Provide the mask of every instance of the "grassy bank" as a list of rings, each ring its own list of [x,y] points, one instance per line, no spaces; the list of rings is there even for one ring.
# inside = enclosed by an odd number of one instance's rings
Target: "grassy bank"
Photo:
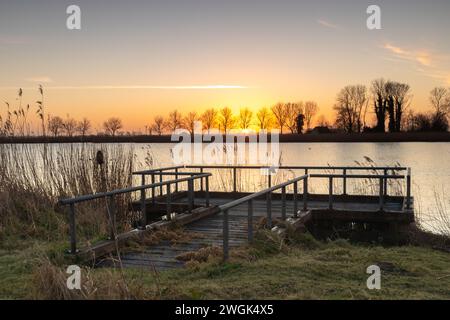
[[[331,242],[319,242],[307,235],[296,236],[287,242],[267,232],[261,232],[252,246],[233,251],[229,262],[222,264],[216,250],[209,255],[194,255],[186,268],[158,273],[151,269],[92,269],[85,266],[82,270],[82,290],[71,291],[67,289],[65,267],[67,263],[59,253],[57,246],[40,243],[21,242],[24,247],[0,251],[0,298],[5,299],[29,298],[36,299],[225,299],[450,299],[450,254],[427,246],[411,246],[384,248],[379,246],[355,245],[342,240]],[[373,264],[379,265],[382,271],[381,290],[368,290],[366,286],[367,277],[366,268]]]

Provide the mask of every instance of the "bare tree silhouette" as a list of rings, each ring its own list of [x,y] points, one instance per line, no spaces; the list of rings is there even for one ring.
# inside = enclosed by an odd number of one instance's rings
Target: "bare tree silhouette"
[[[105,129],[106,133],[111,135],[114,136],[116,135],[117,131],[121,129],[123,126],[121,119],[120,119],[116,117],[111,117],[103,123],[103,128]]]
[[[190,112],[184,117],[183,122],[183,127],[187,129],[192,136],[194,133],[195,126],[195,122],[199,120],[199,117],[196,112]]]
[[[303,103],[301,102],[294,103],[290,102],[284,104],[284,106],[286,117],[286,125],[292,133],[296,133],[298,128],[298,122],[297,122],[299,114],[303,114]]]
[[[238,121],[239,119],[239,125],[241,129],[247,129],[250,127],[253,116],[253,112],[248,108],[244,108],[240,110]]]
[[[51,132],[54,137],[58,136],[58,135],[64,128],[64,121],[61,117],[57,116],[53,117],[49,116],[48,122],[47,127],[48,125],[48,130]]]
[[[63,127],[65,132],[67,136],[72,137],[75,133],[78,127],[78,124],[76,120],[68,116],[64,121],[63,123]]]
[[[166,122],[166,127],[172,132],[173,132],[177,129],[181,128],[182,126],[182,117],[180,113],[176,110],[175,110],[170,113]]]
[[[450,112],[450,89],[449,89],[442,87],[435,87],[430,93],[430,98],[429,98],[435,113],[435,115],[440,116],[447,116]]]
[[[217,124],[217,115],[218,115],[217,111],[213,108],[209,109],[208,109],[202,114],[201,119],[203,124],[203,128],[209,133],[210,133],[210,130],[214,128]]]
[[[273,115],[275,119],[275,121],[279,129],[281,134],[283,133],[283,129],[285,126],[287,121],[288,115],[286,111],[285,104],[280,102],[272,106],[271,110]]]
[[[83,137],[88,133],[91,128],[91,123],[87,118],[83,118],[78,124],[77,130],[78,130]]]
[[[337,114],[336,121],[337,127],[344,129],[347,133],[357,132],[361,132],[363,127],[365,114],[365,109],[367,106],[367,88],[363,85],[345,86],[338,94],[336,103],[334,107]]]
[[[234,127],[236,121],[232,113],[232,111],[229,107],[225,107],[220,110],[219,121],[220,128],[225,134],[229,132],[228,131]]]
[[[307,129],[310,129],[312,122],[313,117],[317,114],[318,110],[318,106],[316,102],[312,101],[307,101],[305,104],[304,109],[304,113],[306,125]]]
[[[272,126],[273,118],[273,117],[270,111],[267,107],[263,107],[257,112],[256,116],[259,128],[261,129],[259,130],[267,130]]]
[[[161,116],[155,116],[153,123],[151,126],[152,130],[156,132],[157,134],[161,136],[164,130],[165,126],[166,125],[163,117]]]

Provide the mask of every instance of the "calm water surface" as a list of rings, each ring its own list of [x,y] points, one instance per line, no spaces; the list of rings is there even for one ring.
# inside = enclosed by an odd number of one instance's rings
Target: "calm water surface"
[[[441,198],[447,214],[450,215],[450,143],[413,143],[282,143],[280,147],[282,165],[343,166],[354,166],[357,162],[367,164],[367,158],[371,159],[376,166],[392,166],[399,165],[412,168],[412,191],[415,198],[415,208],[425,214],[434,214],[436,210],[436,194]],[[171,150],[175,144],[131,144],[141,163],[140,166],[145,167],[145,156],[150,154],[155,166],[174,165],[171,156]]]

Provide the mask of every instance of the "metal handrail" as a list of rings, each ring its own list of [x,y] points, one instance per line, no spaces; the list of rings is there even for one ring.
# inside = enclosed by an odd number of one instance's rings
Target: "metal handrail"
[[[174,175],[176,180],[180,176],[199,176],[204,172],[179,172],[179,168],[184,168],[184,166],[175,166],[171,167],[167,167],[158,169],[154,169],[138,171],[132,173],[132,175],[141,175],[141,185],[146,185],[146,176],[150,175],[152,184],[156,182],[155,179],[155,175],[159,177],[159,182],[163,182],[163,176],[170,176]],[[179,188],[179,183],[175,181],[175,192],[178,192]],[[200,179],[200,186],[202,192],[204,183],[203,179]],[[156,198],[155,197],[155,190],[156,189],[152,188],[152,199]],[[209,176],[205,177],[205,184],[209,186],[208,180]],[[163,193],[163,188],[164,187],[160,186],[160,195],[164,194]],[[173,172],[166,172],[163,170],[176,170]]]
[[[294,204],[294,217],[297,217],[297,200],[298,182],[303,180],[304,182],[303,194],[304,208],[306,210],[308,175],[309,174],[298,177],[249,195],[222,205],[218,207],[223,214],[223,256],[224,260],[228,260],[229,250],[229,239],[228,210],[244,203],[248,203],[248,239],[250,243],[253,238],[253,199],[266,195],[267,199],[267,226],[272,228],[272,220],[271,195],[274,190],[282,189],[282,219],[286,220],[286,187],[293,184],[294,188],[293,198]]]
[[[189,168],[200,169],[202,173],[204,169],[232,169],[233,175],[233,192],[237,192],[237,170],[248,169],[264,169],[271,170],[275,169],[284,170],[304,170],[305,175],[311,171],[316,170],[342,170],[343,174],[342,176],[343,182],[343,194],[347,194],[347,171],[377,171],[382,170],[385,176],[390,170],[393,174],[398,171],[404,171],[409,169],[406,167],[398,167],[378,166],[374,167],[370,166],[365,167],[359,166],[286,166],[273,166],[251,165],[244,166],[242,165],[237,166],[235,165],[186,165],[185,168]],[[267,178],[268,187],[272,186],[272,176],[269,171]],[[385,179],[383,188],[384,192],[387,192],[387,179]]]
[[[311,175],[305,175],[298,177],[279,184],[271,187],[249,195],[227,203],[220,206],[218,207],[222,210],[227,210],[237,206],[243,203],[253,199],[264,195],[270,192],[270,193],[276,190],[282,189],[282,188],[304,179],[308,178]]]
[[[59,200],[57,204],[70,206],[69,218],[70,230],[70,253],[76,253],[75,206],[78,203],[103,198],[108,200],[107,208],[111,224],[111,238],[115,240],[115,210],[113,201],[115,195],[140,191],[141,195],[140,204],[144,223],[146,223],[146,189],[152,189],[152,202],[155,203],[155,188],[160,188],[160,195],[163,195],[163,186],[167,187],[166,197],[167,213],[171,214],[171,187],[174,183],[178,192],[178,183],[188,182],[188,201],[189,213],[193,209],[195,196],[194,181],[199,179],[201,184],[201,191],[203,191],[203,178],[206,184],[205,200],[207,208],[209,204],[209,178],[213,173],[204,172],[204,169],[233,169],[233,189],[236,193],[236,170],[241,169],[284,169],[295,170],[304,169],[306,174],[271,187],[271,173],[268,174],[268,188],[219,206],[224,218],[223,223],[224,258],[228,258],[228,210],[244,203],[248,203],[248,238],[250,242],[253,237],[253,199],[266,195],[267,199],[267,226],[272,227],[272,211],[271,204],[273,191],[281,189],[282,209],[282,219],[286,219],[286,191],[288,186],[293,185],[294,217],[297,217],[298,207],[297,199],[298,193],[298,182],[303,180],[303,211],[308,209],[308,178],[329,178],[329,209],[333,209],[333,179],[343,179],[343,194],[346,195],[346,179],[380,179],[380,210],[383,210],[384,198],[387,194],[387,179],[406,179],[406,193],[404,205],[409,209],[411,205],[411,169],[404,167],[356,167],[304,166],[282,166],[278,167],[262,166],[194,165],[174,166],[133,172],[132,175],[142,175],[142,185],[100,193]],[[364,170],[368,171],[383,170],[384,174],[347,174],[347,170]],[[327,173],[308,173],[309,170],[343,170],[343,174]],[[193,168],[200,169],[200,172],[180,172],[179,169]],[[147,185],[144,178],[149,174],[152,178],[152,183]],[[162,176],[175,176],[174,180],[162,181]],[[395,172],[407,170],[406,175],[396,175]],[[159,175],[160,181],[155,183],[155,175]],[[173,169],[175,172],[165,172]],[[387,174],[391,170],[393,174]]]
[[[137,191],[141,191],[141,210],[143,225],[141,228],[145,228],[146,220],[146,199],[145,190],[149,189],[153,190],[158,187],[166,186],[167,190],[166,197],[167,213],[171,214],[171,193],[170,189],[171,185],[183,182],[188,182],[188,187],[189,203],[188,201],[189,212],[193,209],[194,201],[194,180],[205,178],[208,187],[208,178],[213,174],[209,173],[190,175],[189,177],[179,178],[173,180],[165,181],[144,185],[115,190],[107,192],[103,192],[90,195],[84,195],[72,198],[62,199],[58,201],[58,205],[69,205],[69,222],[70,244],[70,253],[75,255],[77,251],[76,228],[76,222],[75,218],[76,214],[75,208],[75,204],[82,202],[103,198],[108,200],[107,208],[108,216],[110,220],[110,239],[116,239],[115,228],[115,219],[116,217],[114,203],[114,196]],[[209,189],[207,189],[206,196],[206,206],[209,206]]]
[[[403,175],[376,175],[378,174],[370,175],[366,175],[356,174],[352,175],[334,174],[310,174],[310,177],[317,178],[346,178],[367,179],[377,179],[381,178],[386,179],[403,179],[407,176]]]
[[[170,185],[172,184],[184,182],[212,176],[212,173],[204,173],[200,174],[197,174],[189,177],[176,179],[144,185],[113,190],[111,191],[79,196],[71,198],[61,199],[58,202],[59,205],[68,205],[97,199],[127,193],[144,190],[157,187]]]
[[[140,171],[136,171],[132,173],[135,174],[150,173],[155,172],[153,173],[164,171],[172,170],[177,169],[184,168],[184,166],[170,166],[172,167],[167,167],[151,169]]]
[[[329,209],[333,210],[333,179],[338,178],[344,178],[344,187],[347,179],[378,179],[380,188],[380,211],[384,211],[384,199],[386,195],[386,187],[388,179],[406,179],[406,183],[407,193],[405,198],[407,210],[410,208],[411,198],[411,169],[407,168],[407,175],[373,174],[352,174],[348,175],[345,173],[348,168],[344,168],[344,174],[308,174],[295,178],[272,187],[272,186],[260,191],[219,206],[219,208],[223,214],[223,258],[227,261],[229,254],[229,237],[228,214],[228,210],[244,203],[248,203],[248,237],[249,243],[253,238],[253,199],[266,195],[267,197],[267,225],[272,228],[271,203],[271,196],[272,192],[282,188],[281,199],[282,199],[281,210],[282,208],[281,216],[284,221],[286,218],[286,187],[292,184],[294,185],[293,197],[294,205],[294,217],[297,217],[298,207],[297,203],[298,185],[298,181],[304,180],[303,191],[303,210],[306,211],[308,207],[308,178],[329,178]],[[381,167],[385,172],[392,168]],[[227,168],[234,168],[232,166]],[[256,166],[253,168],[259,168]]]
[[[359,166],[274,166],[252,165],[198,165],[186,165],[185,168],[193,168],[216,169],[234,169],[232,168],[241,169],[270,169],[274,168],[279,169],[306,170],[345,170],[386,170],[401,171],[405,171],[409,168],[407,167],[378,166],[374,167],[370,166],[365,167]]]
[[[147,171],[140,171],[136,172],[133,172],[132,175],[169,175],[167,176],[174,175],[183,175],[185,176],[190,175],[190,176],[202,174],[201,172],[165,172]]]

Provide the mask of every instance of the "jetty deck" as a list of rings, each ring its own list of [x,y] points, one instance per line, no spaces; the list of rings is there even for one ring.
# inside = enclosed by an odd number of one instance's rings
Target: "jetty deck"
[[[246,245],[253,240],[255,230],[262,225],[272,229],[279,221],[288,221],[294,224],[301,219],[310,221],[314,225],[328,225],[334,223],[387,225],[389,229],[414,222],[413,201],[411,194],[411,173],[408,168],[390,167],[280,167],[279,170],[305,170],[303,174],[273,186],[271,180],[271,175],[267,175],[267,187],[257,192],[246,192],[238,191],[237,170],[248,169],[262,169],[256,166],[237,167],[223,166],[177,166],[136,172],[133,174],[141,177],[141,185],[109,192],[61,200],[60,204],[69,206],[70,236],[70,252],[75,255],[94,258],[98,266],[114,266],[119,264],[124,267],[137,267],[161,270],[170,268],[183,267],[184,263],[179,256],[213,245],[223,251],[224,260],[228,258],[230,248]],[[111,228],[110,239],[81,250],[77,250],[76,215],[75,204],[100,198],[106,198],[110,204],[107,209]],[[168,240],[163,240],[151,245],[143,245],[137,250],[124,250],[119,257],[111,258],[111,251],[131,239],[139,239],[140,236],[175,224],[183,227],[183,232],[188,235],[187,240],[175,244]],[[130,204],[130,209],[139,213],[138,228],[124,234],[117,234],[115,227],[114,197],[126,193],[137,193],[137,199]],[[347,193],[347,181],[351,179],[365,179],[374,180],[380,187],[377,195]],[[206,170],[218,172],[222,170],[232,170],[231,181],[232,191],[210,191],[210,178],[214,174]],[[311,179],[324,179],[328,184],[328,194],[312,194],[307,191]],[[404,182],[404,195],[393,195],[388,192],[389,180]],[[342,186],[341,190],[336,190],[337,180]],[[151,183],[147,184],[149,176]]]

